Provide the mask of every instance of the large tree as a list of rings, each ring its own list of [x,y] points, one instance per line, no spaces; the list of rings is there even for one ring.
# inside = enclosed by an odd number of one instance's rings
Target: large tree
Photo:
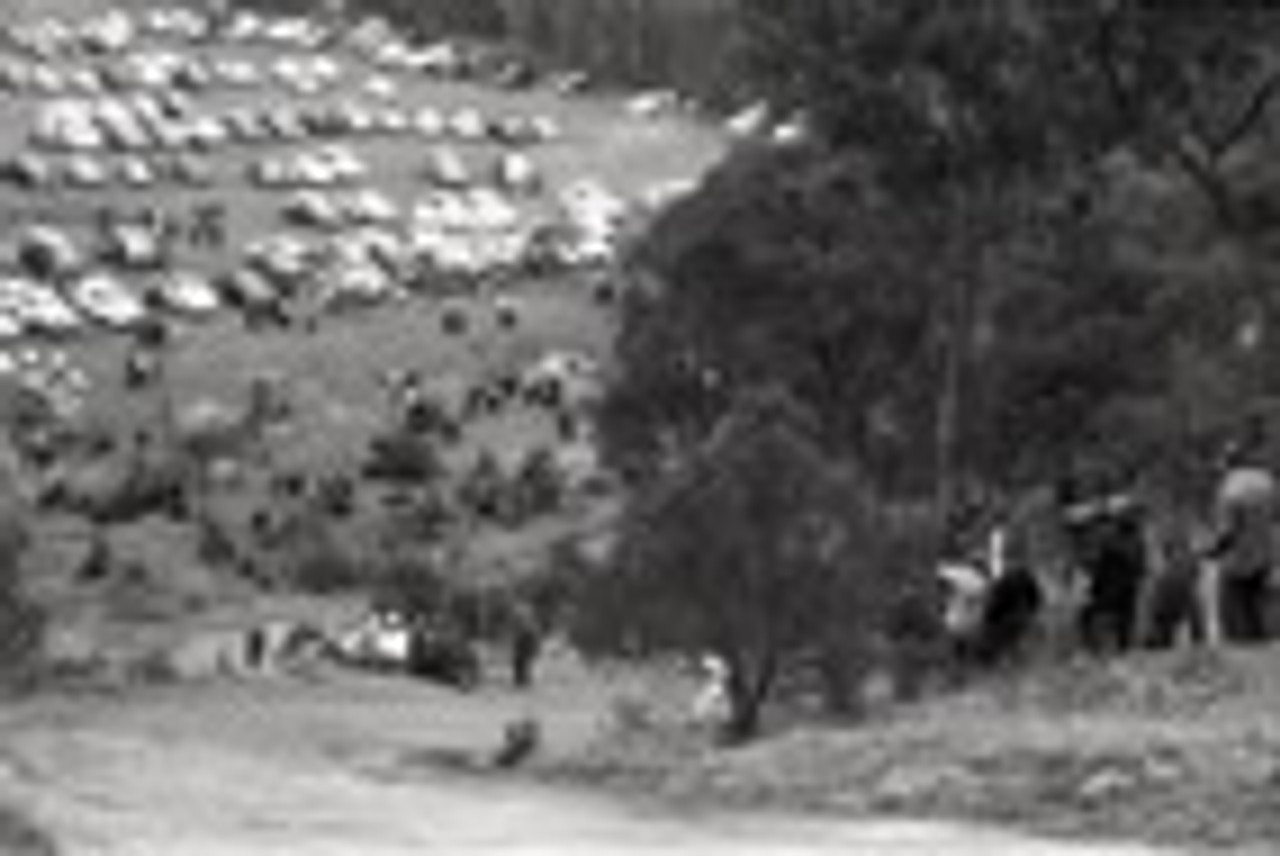
[[[697,451],[683,460],[667,477],[640,492],[626,516],[614,565],[585,598],[586,607],[607,610],[608,641],[639,640],[644,649],[716,654],[727,666],[731,713],[725,732],[730,739],[748,739],[758,731],[762,711],[783,676],[794,671],[803,657],[820,657],[838,648],[849,668],[868,662],[865,655],[878,628],[874,604],[881,597],[876,574],[859,560],[875,540],[871,510],[853,472],[832,465],[815,443],[815,422],[782,392],[757,390],[739,398]],[[827,685],[848,693],[856,683],[844,674]],[[828,696],[834,706],[850,700]]]
[[[1114,432],[1162,430],[1153,405],[1168,402],[1188,354],[1218,366],[1244,396],[1264,395],[1272,385],[1257,358],[1242,376],[1241,341],[1265,353],[1275,290],[1268,288],[1268,195],[1240,175],[1264,159],[1269,102],[1278,88],[1273,59],[1274,15],[1195,2],[984,0],[974,3],[744,0],[750,66],[775,105],[807,114],[818,139],[807,151],[765,155],[756,165],[733,166],[656,230],[642,261],[662,285],[633,301],[624,338],[615,437],[631,451],[675,447],[722,408],[725,388],[745,376],[780,378],[821,413],[830,449],[859,455],[890,487],[914,490],[931,477],[944,510],[965,478],[1006,482],[1045,477],[1054,462],[1114,445]]]

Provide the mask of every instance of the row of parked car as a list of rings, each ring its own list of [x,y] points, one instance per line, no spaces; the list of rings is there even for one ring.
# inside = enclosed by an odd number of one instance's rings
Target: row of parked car
[[[490,116],[471,106],[446,111],[429,105],[414,107],[379,105],[346,98],[325,103],[291,106],[272,105],[222,110],[206,109],[194,99],[171,91],[156,93],[141,92],[118,96],[52,99],[39,106],[30,136],[30,143],[37,148],[96,152],[105,150],[186,149],[206,150],[261,144],[287,144],[342,137],[396,136],[417,140],[499,144],[510,147],[529,147],[561,140],[563,130],[550,115]]]
[[[63,155],[48,155],[25,153],[0,161],[0,182],[16,188],[32,191],[67,189],[73,190],[126,189],[146,190],[159,187],[188,188],[208,188],[214,184],[217,176],[213,163],[208,157],[186,152],[157,154],[93,155],[78,153]]]
[[[192,6],[156,4],[148,8],[112,9],[80,19],[68,20],[52,16],[4,27],[0,34],[0,40],[36,58],[50,60],[70,56],[99,57],[132,49],[145,39],[160,39],[176,41],[190,47],[216,39],[243,44],[258,43],[280,48],[314,50],[323,46],[333,35],[331,30],[310,17],[264,16],[248,11],[239,12],[225,19],[204,13]]]

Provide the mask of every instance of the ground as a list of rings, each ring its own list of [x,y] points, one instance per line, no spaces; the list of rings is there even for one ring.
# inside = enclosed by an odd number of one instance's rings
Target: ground
[[[952,823],[866,820],[878,814],[977,819],[1062,834],[1213,844],[1275,843],[1274,775],[1280,764],[1272,685],[1222,693],[1226,700],[1171,713],[1155,704],[1131,708],[1085,703],[1063,718],[1064,700],[1095,684],[1108,698],[1122,678],[1070,673],[1042,693],[1007,685],[891,713],[857,727],[783,728],[752,748],[723,752],[678,721],[692,693],[688,678],[657,667],[641,672],[587,669],[562,653],[535,694],[521,695],[494,685],[467,696],[412,682],[326,671],[310,679],[288,676],[59,689],[0,709],[0,802],[18,806],[51,832],[66,854],[338,854],[356,856],[470,852],[570,853],[651,852],[661,846],[701,853],[1018,854],[1138,854],[1145,848],[1048,842]],[[440,305],[415,299],[329,320],[315,334],[246,332],[226,318],[179,328],[169,387],[182,400],[236,395],[251,376],[265,369],[285,376],[295,388],[305,430],[281,439],[273,450],[279,462],[315,468],[349,461],[380,421],[376,374],[391,367],[420,366],[434,382],[466,382],[486,369],[558,347],[607,356],[612,320],[575,282],[520,283],[527,310],[519,335],[500,335],[485,325],[465,339],[440,334]],[[340,624],[362,609],[359,598],[270,597],[219,577],[195,560],[189,531],[152,522],[112,533],[124,552],[143,558],[160,590],[131,615],[105,615],[105,593],[67,584],[87,537],[83,523],[61,517],[41,520],[31,563],[34,588],[54,610],[51,638],[62,653],[137,657],[172,650],[277,616]],[[686,119],[645,122],[626,116],[616,99],[501,93],[467,84],[416,81],[407,97],[443,106],[468,102],[492,111],[551,112],[566,126],[569,141],[545,154],[556,180],[595,175],[623,191],[697,173],[717,160],[725,145],[716,131]],[[155,396],[125,396],[120,386],[121,339],[98,331],[64,346],[94,377],[91,414],[122,432],[154,424]],[[219,166],[225,182],[209,194],[230,204],[235,247],[276,225],[274,202],[234,177],[251,155],[242,154]],[[503,778],[482,772],[508,723],[531,715],[543,724],[546,745],[524,776]],[[372,142],[379,186],[402,197],[422,151],[411,146]],[[5,193],[0,207],[13,214],[44,207],[62,216],[80,216],[103,198],[68,193],[34,201]],[[497,449],[525,443],[541,428],[517,421],[487,425],[480,441]],[[26,105],[0,100],[0,154],[15,149]],[[0,850],[44,847],[35,834],[0,815]],[[543,531],[505,536],[495,548],[509,559],[549,539]],[[1183,784],[1143,800],[1112,800],[1153,776]],[[130,194],[111,198],[126,204],[194,202],[169,195]],[[1265,666],[1208,669],[1209,675],[1266,676]],[[221,267],[225,258],[191,257],[195,267]],[[45,14],[52,4],[27,0],[25,6]]]
[[[800,725],[782,715],[767,739],[735,751],[717,751],[672,724],[671,711],[655,705],[644,719],[633,716],[559,770],[571,780],[659,794],[677,803],[705,800],[742,807],[785,805],[837,816],[889,816],[975,819],[1060,836],[1109,836],[1178,848],[1183,852],[1273,853],[1280,838],[1280,731],[1273,716],[1280,694],[1275,652],[1190,652],[1141,656],[1114,663],[1076,663],[982,681],[968,690],[943,693],[915,705],[875,710],[861,724]]]
[[[66,855],[143,856],[166,853],[218,856],[296,853],[373,856],[437,853],[625,854],[669,851],[708,854],[858,853],[867,856],[909,856],[944,852],[961,856],[1137,856],[1156,852],[1139,846],[1055,843],[969,825],[821,818],[757,809],[749,813],[621,799],[597,792],[498,778],[466,770],[472,760],[483,765],[509,718],[534,714],[545,724],[551,757],[574,754],[605,713],[598,677],[585,698],[573,666],[565,664],[550,677],[549,683],[529,697],[495,689],[470,697],[387,680],[336,674],[308,684],[257,683],[150,690],[115,698],[46,699],[7,710],[0,748],[0,796],[24,807],[56,837]],[[625,675],[614,678],[616,691],[636,691],[642,684]]]

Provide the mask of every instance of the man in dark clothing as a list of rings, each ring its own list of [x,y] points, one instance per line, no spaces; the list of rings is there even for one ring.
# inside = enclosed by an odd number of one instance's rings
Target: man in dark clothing
[[[536,662],[541,652],[542,634],[533,610],[526,603],[518,603],[512,608],[510,632],[511,675],[513,687],[523,689],[529,688],[534,684]]]
[[[1125,494],[1117,494],[1071,507],[1068,511],[1068,530],[1074,543],[1078,566],[1083,574],[1086,585],[1085,602],[1080,614],[1078,628],[1084,647],[1094,653],[1125,653],[1134,646],[1140,604],[1148,568],[1143,516],[1135,501]]]
[[[997,665],[1013,657],[1023,650],[1042,608],[1044,599],[1040,584],[1030,570],[1020,565],[1015,565],[991,582],[982,616],[982,623],[977,652],[978,660],[986,665]]]

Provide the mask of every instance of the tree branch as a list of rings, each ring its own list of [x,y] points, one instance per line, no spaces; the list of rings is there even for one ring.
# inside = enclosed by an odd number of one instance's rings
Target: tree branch
[[[1263,119],[1272,101],[1280,92],[1280,71],[1274,71],[1262,82],[1239,115],[1220,133],[1210,140],[1207,134],[1203,136],[1201,141],[1205,145],[1211,159],[1215,162],[1221,161],[1253,131]]]

